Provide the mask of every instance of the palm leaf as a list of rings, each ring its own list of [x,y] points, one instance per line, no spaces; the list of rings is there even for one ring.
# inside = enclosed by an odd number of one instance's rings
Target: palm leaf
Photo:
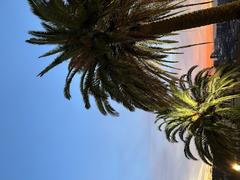
[[[237,120],[240,115],[240,108],[231,106],[230,102],[235,99],[240,98],[239,83],[239,68],[233,68],[233,66],[223,65],[213,71],[212,68],[207,68],[199,71],[193,79],[193,75],[192,75],[197,66],[193,66],[190,70],[179,79],[179,86],[172,84],[171,87],[172,100],[169,105],[163,110],[159,110],[157,113],[157,122],[163,120],[159,127],[165,125],[164,131],[169,142],[177,142],[176,133],[185,144],[184,151],[186,158],[197,160],[191,151],[191,142],[193,141],[199,156],[204,162],[211,165],[216,158],[222,155],[230,158],[232,154],[237,152],[237,142],[239,142],[239,137],[240,131],[236,128],[238,123]],[[221,153],[217,152],[221,149]]]

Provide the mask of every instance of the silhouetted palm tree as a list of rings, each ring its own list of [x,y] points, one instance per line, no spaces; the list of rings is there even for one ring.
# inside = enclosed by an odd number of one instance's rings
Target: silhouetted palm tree
[[[240,81],[236,79],[240,74],[239,69],[234,68],[225,65],[213,72],[211,68],[200,70],[193,80],[192,73],[196,66],[194,66],[189,70],[187,74],[183,75],[179,81],[179,86],[172,86],[172,103],[163,110],[158,112],[157,122],[164,121],[160,124],[160,128],[165,125],[164,129],[167,139],[171,142],[178,142],[177,135],[178,135],[185,145],[184,152],[186,157],[192,159],[196,160],[195,156],[192,154],[190,146],[192,140],[194,142],[197,151],[201,159],[206,163],[211,164],[213,160],[222,159],[226,157],[233,157],[239,147],[236,144],[236,139],[239,143],[239,129],[234,128],[234,124],[239,121],[240,113],[240,107],[231,107],[231,100],[240,97]]]
[[[122,104],[131,111],[138,108],[148,111],[154,111],[168,104],[169,99],[167,83],[176,81],[172,73],[162,69],[162,66],[167,66],[168,61],[165,59],[173,50],[178,48],[168,49],[163,47],[163,43],[175,43],[177,42],[163,39],[165,37],[174,34],[171,32],[196,27],[227,20],[239,18],[240,10],[240,0],[226,5],[186,14],[181,14],[185,7],[201,4],[203,3],[184,5],[182,0],[153,0],[149,1],[141,0],[28,0],[34,14],[38,16],[42,21],[45,31],[32,31],[28,32],[35,37],[26,41],[33,44],[52,44],[58,46],[40,57],[56,54],[60,55],[38,75],[41,76],[62,62],[69,60],[68,73],[66,78],[65,93],[66,98],[70,99],[70,84],[75,74],[81,73],[81,90],[86,108],[90,108],[89,98],[89,94],[93,95],[100,110],[103,114],[109,113],[117,116],[117,112],[113,109],[109,103],[109,97],[114,100]]]

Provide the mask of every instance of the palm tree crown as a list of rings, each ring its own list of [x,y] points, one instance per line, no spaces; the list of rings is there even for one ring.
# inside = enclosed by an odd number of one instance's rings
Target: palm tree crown
[[[121,103],[132,112],[136,107],[147,111],[154,111],[168,104],[169,99],[167,83],[175,81],[173,74],[159,67],[166,66],[168,62],[165,58],[173,49],[164,48],[161,44],[168,43],[176,43],[176,41],[164,40],[160,38],[170,35],[173,35],[172,31],[174,31],[203,25],[213,23],[208,20],[207,15],[211,15],[215,22],[227,20],[219,17],[227,17],[227,19],[233,19],[239,17],[240,2],[234,3],[226,9],[220,7],[213,11],[205,10],[192,14],[183,17],[178,15],[184,10],[183,8],[191,5],[183,5],[184,0],[153,0],[149,1],[139,0],[28,0],[34,14],[38,16],[42,21],[45,31],[30,31],[29,33],[34,37],[26,41],[33,44],[52,44],[58,46],[40,57],[42,57],[58,54],[57,58],[39,74],[40,77],[56,66],[65,61],[69,61],[68,72],[66,79],[66,84],[64,89],[65,97],[70,99],[70,84],[73,78],[77,73],[81,73],[81,77],[80,88],[82,93],[86,108],[90,108],[89,95],[94,96],[99,109],[104,114],[108,113],[114,115],[118,114],[109,103],[109,98]],[[201,24],[193,23],[192,17],[196,16]],[[218,12],[225,13],[227,16],[219,16]],[[185,24],[188,26],[182,26],[179,24]],[[192,22],[187,23],[189,18]]]
[[[192,73],[196,66],[192,67],[187,74],[183,75],[179,81],[179,86],[172,86],[172,103],[164,110],[158,112],[157,121],[164,121],[159,126],[165,125],[165,130],[167,138],[170,142],[177,142],[177,133],[185,145],[184,151],[187,158],[196,160],[195,156],[191,153],[190,144],[193,139],[198,153],[203,162],[210,164],[214,161],[214,156],[231,157],[238,147],[235,145],[237,135],[239,135],[239,130],[235,129],[233,126],[239,118],[240,112],[239,107],[230,107],[231,100],[240,97],[239,87],[240,81],[236,80],[240,73],[236,68],[224,65],[214,72],[209,68],[199,71],[193,81]]]
[[[59,55],[54,61],[39,74],[40,77],[51,69],[64,61],[69,60],[68,73],[64,90],[66,98],[70,99],[70,94],[69,87],[73,77],[77,73],[81,73],[81,80],[80,85],[86,108],[90,108],[89,98],[89,94],[94,96],[99,109],[104,114],[109,113],[117,116],[117,112],[109,105],[109,97],[119,102],[132,111],[137,107],[148,111],[156,109],[163,105],[166,105],[167,100],[166,95],[167,87],[162,81],[170,81],[174,78],[169,72],[156,68],[159,64],[164,66],[167,61],[164,59],[171,50],[158,47],[157,45],[164,43],[173,43],[176,41],[161,40],[151,39],[153,40],[136,42],[135,38],[117,32],[123,32],[135,27],[137,23],[151,21],[159,19],[159,12],[161,12],[161,17],[168,17],[170,9],[176,9],[179,3],[168,3],[165,1],[157,3],[153,1],[149,7],[149,3],[141,1],[137,2],[130,0],[124,2],[120,1],[104,0],[93,0],[89,1],[83,0],[69,0],[65,2],[61,0],[52,0],[48,1],[40,0],[29,0],[33,12],[42,19],[45,31],[30,31],[29,33],[35,37],[27,41],[34,44],[57,44],[56,48],[48,52],[41,57],[52,55],[58,53]],[[153,7],[154,3],[161,5],[159,8]],[[159,89],[157,94],[155,89]]]

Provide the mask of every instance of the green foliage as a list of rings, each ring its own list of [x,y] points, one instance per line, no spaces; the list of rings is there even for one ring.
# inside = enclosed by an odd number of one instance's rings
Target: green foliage
[[[206,163],[210,164],[214,161],[214,156],[218,156],[222,158],[225,156],[232,156],[236,151],[237,147],[235,143],[237,137],[239,138],[240,131],[234,127],[239,119],[240,111],[239,107],[231,107],[231,100],[235,99],[240,97],[240,92],[239,88],[240,83],[239,78],[240,73],[238,69],[228,65],[223,65],[215,70],[215,71],[210,68],[203,69],[197,73],[194,79],[192,77],[192,72],[198,66],[193,66],[188,72],[188,73],[182,76],[179,81],[179,86],[171,85],[172,100],[168,107],[163,110],[158,111],[157,121],[164,121],[160,124],[160,128],[165,125],[164,129],[166,134],[167,139],[171,142],[178,142],[177,135],[178,135],[185,145],[184,152],[186,157],[192,159],[196,160],[196,157],[192,154],[190,145],[193,140],[198,153],[201,159]]]
[[[119,115],[109,104],[109,99],[112,99],[122,104],[131,111],[138,108],[148,111],[154,111],[164,106],[166,106],[169,100],[168,93],[168,82],[173,83],[176,79],[171,72],[162,69],[163,66],[169,67],[166,57],[177,49],[187,47],[168,48],[164,48],[163,44],[176,43],[176,41],[166,40],[166,37],[175,34],[165,34],[159,37],[151,36],[147,34],[137,34],[135,31],[139,25],[159,21],[176,15],[182,11],[184,0],[155,0],[149,1],[131,0],[45,0],[28,0],[34,14],[38,16],[42,21],[44,31],[30,31],[29,34],[33,36],[27,42],[41,45],[50,44],[58,46],[40,57],[44,57],[56,54],[58,55],[51,64],[38,74],[42,76],[50,70],[65,61],[69,61],[68,71],[64,93],[67,99],[71,99],[70,90],[70,84],[74,76],[79,73],[81,74],[80,88],[85,104],[85,108],[90,108],[89,95],[94,97],[100,111],[104,114]]]

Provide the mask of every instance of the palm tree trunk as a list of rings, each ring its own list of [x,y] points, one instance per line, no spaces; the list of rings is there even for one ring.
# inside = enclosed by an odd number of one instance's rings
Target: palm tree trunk
[[[137,32],[130,32],[131,36],[132,36],[137,38],[142,36],[157,35],[165,34],[177,31],[193,28],[207,25],[231,20],[240,18],[240,0],[238,0],[233,2],[218,6],[189,13],[181,15],[171,18],[167,19],[157,22],[140,26],[138,27]]]

